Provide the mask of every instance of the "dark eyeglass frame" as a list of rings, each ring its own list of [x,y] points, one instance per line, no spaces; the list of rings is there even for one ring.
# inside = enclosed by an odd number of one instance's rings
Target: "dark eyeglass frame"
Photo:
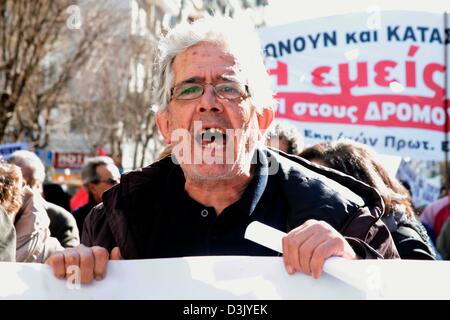
[[[119,183],[120,182],[114,179],[110,178],[109,179],[103,180],[95,179],[97,180],[92,180],[91,183],[96,184],[103,183],[101,182],[106,183],[107,183],[111,185],[114,185]]]
[[[248,85],[244,85],[245,92],[242,92],[239,96],[230,98],[225,97],[217,91],[217,86],[235,85],[238,87],[242,87],[242,84],[237,82],[229,81],[227,82],[221,82],[214,84],[211,83],[183,82],[171,88],[170,95],[171,100],[174,99],[180,101],[189,101],[194,100],[199,98],[204,95],[206,85],[212,85],[215,96],[221,99],[232,101],[239,99],[245,100],[250,96],[248,88]],[[202,89],[195,97],[191,98],[181,98],[174,95],[175,90],[184,86],[189,86],[189,85],[193,86],[197,85]]]

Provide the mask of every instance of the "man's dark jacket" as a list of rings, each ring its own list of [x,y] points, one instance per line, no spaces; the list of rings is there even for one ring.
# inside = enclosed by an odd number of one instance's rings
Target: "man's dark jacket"
[[[265,153],[270,162],[269,168],[279,167],[274,176],[282,187],[287,204],[287,231],[295,228],[310,219],[321,220],[327,222],[342,234],[361,258],[398,258],[398,254],[387,227],[380,220],[384,207],[381,197],[373,188],[351,177],[334,170],[319,166],[301,158],[285,154],[281,155],[266,148],[260,150]],[[82,236],[82,243],[88,246],[99,245],[110,251],[117,245],[124,259],[136,259],[151,258],[152,245],[156,245],[158,236],[165,229],[160,225],[164,204],[159,199],[168,174],[175,165],[169,156],[163,159],[144,168],[122,175],[121,183],[103,194],[103,203],[95,207],[86,219]]]

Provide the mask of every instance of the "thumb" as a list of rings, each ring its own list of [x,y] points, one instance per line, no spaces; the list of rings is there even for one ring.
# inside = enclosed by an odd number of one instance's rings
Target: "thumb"
[[[110,259],[111,260],[121,260],[124,258],[121,255],[119,247],[114,247],[111,252]]]

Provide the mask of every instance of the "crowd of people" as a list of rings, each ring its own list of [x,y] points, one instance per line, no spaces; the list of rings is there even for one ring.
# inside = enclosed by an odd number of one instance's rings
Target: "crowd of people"
[[[69,265],[81,267],[81,283],[88,283],[105,277],[108,259],[140,259],[205,255],[249,255],[278,256],[277,252],[244,239],[245,228],[253,221],[259,221],[287,233],[282,242],[284,266],[289,274],[300,272],[320,278],[324,262],[329,256],[339,256],[349,259],[437,259],[435,244],[444,258],[449,259],[450,223],[448,216],[448,197],[428,207],[419,218],[412,205],[411,196],[402,184],[386,170],[367,146],[346,140],[321,143],[306,147],[296,128],[285,123],[272,124],[274,102],[270,79],[266,71],[255,31],[229,18],[202,18],[190,24],[180,24],[169,31],[159,44],[158,74],[160,78],[155,91],[158,108],[155,115],[158,127],[167,145],[157,161],[144,168],[121,175],[111,158],[97,157],[90,160],[81,171],[83,185],[89,195],[89,203],[71,213],[61,203],[57,206],[56,190],[44,192],[45,168],[37,156],[30,151],[18,151],[0,162],[0,261],[37,262],[50,264],[56,277],[64,278]],[[440,230],[435,243],[421,222],[435,229],[438,219]]]
[[[21,150],[13,153],[6,159],[0,159],[0,185],[1,189],[0,206],[2,213],[2,231],[1,260],[21,262],[34,262],[43,263],[53,252],[60,251],[64,248],[74,248],[80,245],[81,232],[85,217],[96,204],[100,203],[102,194],[110,187],[118,183],[120,176],[119,170],[110,157],[103,156],[90,158],[82,170],[83,186],[89,194],[89,202],[70,213],[69,196],[60,185],[52,183],[44,183],[46,179],[45,167],[37,155],[30,151]],[[14,253],[10,248],[14,242]]]

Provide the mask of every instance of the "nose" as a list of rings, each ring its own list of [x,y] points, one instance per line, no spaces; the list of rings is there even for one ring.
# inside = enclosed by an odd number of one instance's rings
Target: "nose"
[[[209,111],[214,112],[221,112],[223,107],[222,106],[217,98],[213,85],[207,84],[204,87],[204,91],[202,96],[200,98],[198,103],[197,110],[199,112],[205,112]]]

